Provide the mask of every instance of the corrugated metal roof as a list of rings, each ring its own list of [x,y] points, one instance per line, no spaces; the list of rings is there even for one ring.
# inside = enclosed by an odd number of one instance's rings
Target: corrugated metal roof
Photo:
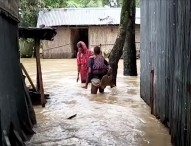
[[[120,18],[121,8],[56,8],[58,9],[53,9],[49,10],[45,9],[40,11],[39,14],[37,23],[37,27],[38,27],[43,24],[46,26],[68,26],[73,25],[77,26],[91,25],[118,25],[120,22]],[[140,8],[136,8],[136,24],[140,24]]]

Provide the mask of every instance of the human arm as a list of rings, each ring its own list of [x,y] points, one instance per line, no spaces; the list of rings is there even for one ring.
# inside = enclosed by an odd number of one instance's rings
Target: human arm
[[[89,66],[88,71],[86,81],[85,86],[83,86],[81,87],[87,89],[88,87],[89,80],[91,73],[91,68]]]
[[[90,80],[92,72],[93,60],[92,56],[91,58],[90,56],[88,63],[88,70],[86,80],[85,86],[81,87],[87,89],[88,88],[88,84]]]
[[[78,54],[77,57],[77,83],[79,79],[79,76],[81,68],[81,62]]]
[[[108,68],[108,70],[107,75],[110,76],[111,74],[112,69],[107,60],[104,59],[104,63]]]

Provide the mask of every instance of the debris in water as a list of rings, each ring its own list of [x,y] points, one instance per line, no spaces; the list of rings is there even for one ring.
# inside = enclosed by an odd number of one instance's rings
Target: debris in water
[[[74,115],[73,115],[66,119],[72,119],[78,115],[76,114]]]

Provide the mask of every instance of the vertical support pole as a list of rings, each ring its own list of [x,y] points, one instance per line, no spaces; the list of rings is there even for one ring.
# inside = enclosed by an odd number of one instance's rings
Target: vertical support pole
[[[154,98],[154,70],[151,70],[150,75],[150,104],[151,110],[151,114],[154,114],[154,110],[156,109],[154,109],[155,107],[154,101],[155,103]]]
[[[1,109],[0,112],[0,145],[3,145],[2,140],[2,134],[1,121]]]
[[[38,71],[39,73],[38,68],[37,63],[38,65],[37,60],[37,56],[36,59],[36,70],[37,74],[36,79],[36,88],[38,92],[40,89],[39,76]],[[35,51],[35,53],[36,53],[36,52]],[[36,55],[35,54],[35,56],[36,56]]]
[[[36,58],[37,72],[37,90],[39,90],[41,95],[41,101],[42,107],[45,107],[45,101],[44,90],[43,86],[42,73],[41,69],[40,56],[40,51],[39,53],[40,49],[40,41],[39,39],[35,39],[35,44]]]
[[[35,86],[32,81],[32,80],[29,75],[22,63],[20,63],[21,67],[21,68],[25,74],[32,87],[34,91],[38,91],[37,90]]]

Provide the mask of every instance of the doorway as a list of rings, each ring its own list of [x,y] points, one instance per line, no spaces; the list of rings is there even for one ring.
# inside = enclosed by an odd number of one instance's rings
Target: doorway
[[[76,58],[77,56],[78,49],[77,48],[77,43],[80,41],[86,42],[84,43],[88,46],[87,47],[89,46],[88,33],[88,28],[73,28],[75,29],[71,29],[71,41],[72,53],[72,55],[73,53],[72,58]]]

